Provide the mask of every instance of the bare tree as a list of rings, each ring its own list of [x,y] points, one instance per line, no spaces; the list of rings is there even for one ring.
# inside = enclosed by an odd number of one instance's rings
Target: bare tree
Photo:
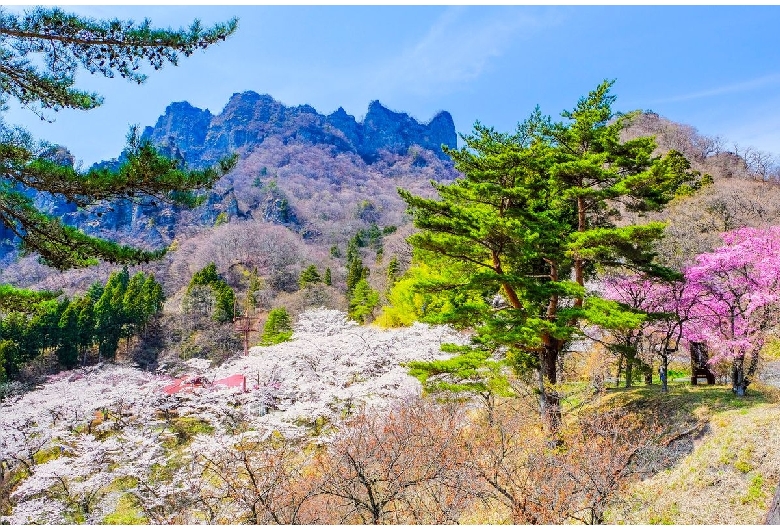
[[[452,405],[437,405],[418,398],[401,406],[397,405],[381,416],[372,411],[364,411],[349,422],[340,435],[320,458],[315,468],[320,476],[317,491],[335,511],[335,523],[441,524],[457,522],[473,494],[469,489],[465,448],[458,442],[463,429],[461,409]]]

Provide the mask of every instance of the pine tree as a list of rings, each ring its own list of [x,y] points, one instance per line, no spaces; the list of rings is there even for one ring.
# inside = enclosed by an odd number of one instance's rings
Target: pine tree
[[[219,322],[228,322],[234,319],[235,303],[235,294],[233,290],[227,283],[218,273],[215,264],[212,262],[203,269],[195,273],[189,284],[187,292],[187,297],[192,294],[195,286],[206,286],[211,288],[216,302],[212,318]]]
[[[75,300],[69,303],[59,322],[60,334],[60,339],[57,351],[57,357],[60,364],[66,368],[73,368],[78,364],[79,356],[79,329],[78,325],[79,315],[79,307]]]
[[[360,254],[360,248],[362,245],[362,240],[359,232],[349,241],[346,254],[347,266],[346,281],[348,298],[351,298],[355,286],[362,280],[368,277],[369,271],[367,267],[364,267]]]
[[[265,346],[269,346],[290,340],[293,332],[289,314],[285,308],[274,308],[269,313],[268,318],[265,324],[261,338],[260,345]]]
[[[156,314],[162,310],[163,305],[165,298],[162,287],[155,279],[154,275],[150,275],[145,278],[142,290],[142,294],[144,310],[144,322],[146,323],[150,317]]]
[[[325,271],[324,276],[324,281],[325,285],[330,286],[332,285],[332,275],[331,270],[328,266]]]
[[[302,289],[311,284],[321,283],[322,279],[320,276],[316,266],[312,264],[302,271],[299,278],[299,287]]]
[[[126,323],[124,337],[128,338],[138,332],[144,325],[147,317],[143,291],[146,280],[145,274],[139,272],[131,277],[123,297],[122,305]]]
[[[95,304],[94,310],[96,335],[98,340],[99,360],[113,359],[117,352],[120,339],[126,336],[123,327],[126,321],[124,310],[124,297],[129,281],[129,275],[126,268],[121,273],[114,272],[109,276],[102,294]]]
[[[353,290],[353,293],[349,301],[349,309],[348,313],[350,317],[360,323],[367,323],[373,314],[373,310],[377,305],[379,301],[379,293],[371,288],[367,280],[364,278],[358,282]]]
[[[31,196],[42,191],[83,207],[102,200],[129,199],[138,202],[160,201],[191,206],[200,200],[191,191],[209,186],[234,166],[236,157],[225,158],[217,167],[201,171],[186,171],[179,163],[161,156],[149,142],[141,141],[135,129],[129,134],[125,162],[118,170],[94,169],[84,172],[59,164],[48,156],[49,145],[35,142],[27,132],[0,122],[0,223],[19,238],[22,253],[39,253],[41,261],[61,269],[87,266],[100,259],[116,263],[140,263],[159,258],[165,251],[145,251],[87,235],[36,208]],[[137,83],[146,81],[141,69],[145,62],[157,71],[166,63],[177,64],[180,55],[188,56],[230,36],[237,27],[236,19],[204,30],[197,21],[187,30],[174,31],[152,28],[148,21],[138,24],[118,20],[98,21],[68,14],[57,8],[36,8],[20,16],[0,9],[0,106],[12,98],[42,117],[65,108],[90,110],[103,103],[100,95],[75,88],[76,75],[82,68],[90,73],[110,78],[116,75]]]
[[[78,339],[79,351],[82,357],[82,365],[86,365],[87,354],[94,344],[96,339],[95,300],[88,295],[75,302],[79,307],[77,324],[78,330]]]
[[[428,285],[435,290],[447,289],[467,297],[477,294],[489,302],[469,316],[481,347],[507,350],[507,361],[519,372],[538,371],[540,407],[549,429],[556,431],[560,421],[559,397],[555,389],[559,358],[566,344],[576,337],[580,319],[598,319],[601,306],[584,289],[585,280],[601,266],[623,265],[652,274],[673,275],[653,263],[652,244],[662,235],[663,223],[617,226],[618,202],[634,212],[661,208],[682,189],[689,191],[700,185],[700,175],[691,172],[686,159],[674,151],[662,158],[652,156],[655,144],[651,137],[621,142],[620,134],[631,115],[615,116],[612,111],[611,82],[604,82],[586,97],[581,99],[573,111],[562,113],[567,122],[554,123],[536,110],[514,135],[501,134],[477,124],[461,150],[447,150],[464,177],[451,184],[434,184],[440,199],[424,199],[399,189],[420,231],[408,239],[413,246],[447,258],[452,264],[467,265],[462,281],[452,284]],[[464,313],[453,307],[452,320],[463,319]]]

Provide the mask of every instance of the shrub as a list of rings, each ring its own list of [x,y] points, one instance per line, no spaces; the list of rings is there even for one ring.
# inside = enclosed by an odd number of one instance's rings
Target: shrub
[[[275,308],[270,311],[268,318],[265,324],[261,338],[260,345],[265,346],[269,346],[290,340],[293,334],[290,316],[285,308]]]

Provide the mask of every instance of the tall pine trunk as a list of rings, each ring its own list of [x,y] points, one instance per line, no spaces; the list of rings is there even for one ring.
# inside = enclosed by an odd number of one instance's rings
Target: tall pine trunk
[[[560,397],[555,387],[557,383],[557,367],[562,345],[561,341],[555,339],[546,334],[543,339],[544,346],[540,354],[539,384],[540,400],[540,407],[542,418],[549,434],[555,435],[559,430],[561,423]]]

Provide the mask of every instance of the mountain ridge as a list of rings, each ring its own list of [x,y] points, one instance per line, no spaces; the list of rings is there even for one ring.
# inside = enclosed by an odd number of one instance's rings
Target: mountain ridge
[[[207,109],[200,109],[186,101],[174,102],[168,105],[154,126],[145,127],[141,137],[174,152],[178,150],[189,165],[200,167],[213,163],[230,152],[251,149],[273,135],[287,141],[296,140],[318,145],[332,145],[338,153],[356,153],[368,164],[375,162],[383,150],[402,155],[414,145],[430,150],[441,159],[446,158],[441,145],[454,148],[458,145],[453,118],[448,111],[439,111],[428,123],[422,123],[405,113],[391,110],[375,100],[369,104],[368,112],[360,122],[341,107],[329,115],[320,114],[310,105],[286,106],[269,95],[250,91],[233,93],[220,114],[213,114]]]
[[[441,145],[456,148],[457,138],[452,117],[447,111],[438,112],[428,123],[421,123],[407,114],[388,109],[377,100],[372,101],[363,120],[358,121],[341,107],[329,115],[319,113],[310,105],[286,106],[269,95],[245,91],[234,93],[219,114],[197,107],[186,101],[171,102],[152,126],[143,127],[141,138],[152,142],[165,156],[180,160],[191,169],[205,168],[234,153],[240,155],[237,167],[205,193],[205,202],[192,212],[168,205],[139,204],[129,201],[96,204],[80,210],[58,197],[30,191],[36,206],[91,234],[139,246],[158,248],[169,244],[182,233],[214,225],[218,219],[258,219],[285,226],[308,239],[321,232],[301,209],[301,204],[292,194],[290,179],[315,180],[308,185],[313,187],[358,188],[404,173],[404,180],[426,183],[432,179],[450,179],[457,176]],[[0,230],[0,260],[8,262],[16,256],[13,233]],[[57,146],[48,157],[64,165],[73,165],[74,160],[65,147]],[[92,167],[118,168],[126,157],[122,152],[117,158],[96,163]]]

